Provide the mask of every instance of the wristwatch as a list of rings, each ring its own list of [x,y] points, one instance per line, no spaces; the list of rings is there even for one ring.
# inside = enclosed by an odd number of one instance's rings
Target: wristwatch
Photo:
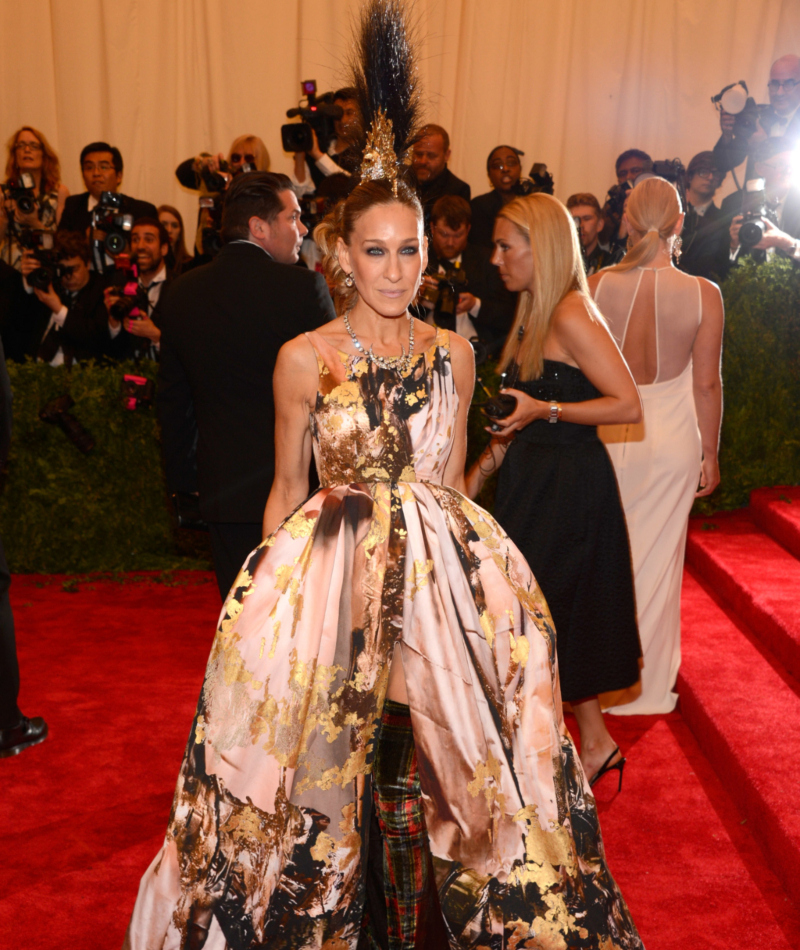
[[[562,412],[562,408],[561,404],[555,401],[551,401],[548,419],[548,423],[557,423],[561,418]]]

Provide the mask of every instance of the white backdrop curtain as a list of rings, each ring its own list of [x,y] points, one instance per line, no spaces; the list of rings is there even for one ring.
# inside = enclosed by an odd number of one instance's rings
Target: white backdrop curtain
[[[621,150],[639,146],[656,158],[688,158],[714,144],[720,130],[709,98],[727,83],[745,78],[758,101],[765,101],[769,64],[780,55],[800,51],[800,0],[505,0],[414,0],[419,37],[419,63],[428,119],[446,126],[452,137],[451,169],[471,184],[474,195],[489,190],[484,164],[491,148],[503,142],[525,150],[524,168],[543,160],[554,173],[558,197],[589,190],[601,199],[614,179],[613,162]],[[316,78],[320,92],[344,84],[343,64],[357,0],[0,0],[0,142],[25,123],[41,129],[60,153],[64,181],[73,193],[83,190],[78,161],[80,147],[96,139],[118,145],[125,159],[123,191],[136,197],[180,207],[192,237],[197,197],[177,184],[173,172],[180,161],[203,150],[227,152],[235,136],[252,132],[267,142],[273,171],[289,171],[292,157],[282,151],[279,130],[287,109],[298,103],[300,80]]]

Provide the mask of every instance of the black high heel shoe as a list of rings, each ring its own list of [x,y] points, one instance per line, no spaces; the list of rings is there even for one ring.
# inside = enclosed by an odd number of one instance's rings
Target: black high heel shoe
[[[609,764],[616,754],[621,751],[618,746],[609,756],[600,768],[589,781],[590,787],[593,787],[599,780],[604,775],[615,770],[619,770],[619,779],[618,792],[620,792],[622,783],[623,773],[624,766],[627,758],[623,757],[612,765]]]

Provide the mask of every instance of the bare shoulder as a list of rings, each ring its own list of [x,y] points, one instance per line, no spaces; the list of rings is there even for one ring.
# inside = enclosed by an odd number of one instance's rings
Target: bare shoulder
[[[717,284],[712,281],[702,277],[698,277],[701,294],[701,299],[705,309],[705,306],[721,304],[722,300],[721,290]]]
[[[68,197],[70,193],[68,187],[62,182],[60,182],[57,187],[58,198],[64,198]]]
[[[276,364],[276,374],[290,374],[317,373],[317,366],[316,355],[312,343],[305,334],[301,334],[286,343],[280,348]]]
[[[467,390],[471,393],[474,388],[475,360],[473,347],[465,338],[453,332],[450,332],[450,357],[457,388],[462,391]]]
[[[601,322],[596,307],[591,299],[576,291],[571,291],[557,306],[552,317],[551,326],[557,335],[569,338],[582,333]]]
[[[595,294],[598,286],[604,275],[603,271],[598,271],[587,278],[588,287],[593,298]]]

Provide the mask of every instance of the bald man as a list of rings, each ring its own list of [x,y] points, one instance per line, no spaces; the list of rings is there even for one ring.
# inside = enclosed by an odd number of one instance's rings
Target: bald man
[[[800,57],[792,54],[781,57],[772,64],[769,81],[767,85],[772,114],[758,123],[756,131],[747,139],[734,135],[735,116],[722,112],[720,118],[722,134],[714,148],[714,159],[719,170],[724,172],[736,167],[748,156],[752,148],[766,138],[779,137],[786,139],[789,147],[794,147],[800,140]],[[748,162],[746,179],[752,177],[752,162]]]

